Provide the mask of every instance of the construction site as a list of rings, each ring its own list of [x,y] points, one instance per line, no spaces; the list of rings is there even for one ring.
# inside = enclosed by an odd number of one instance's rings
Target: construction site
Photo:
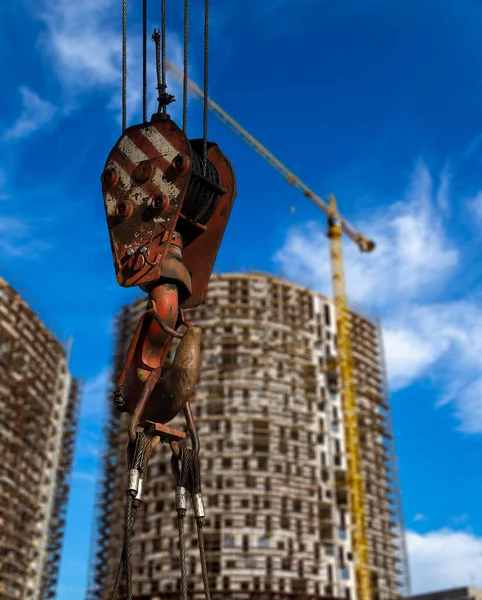
[[[0,278],[0,421],[2,432],[0,439],[0,454],[2,458],[0,472],[0,597],[5,600],[38,598],[44,600],[56,597],[62,542],[65,528],[70,473],[72,465],[80,398],[79,382],[71,377],[65,350],[40,321],[37,316],[13,288]]]
[[[333,302],[305,289],[263,273],[212,276],[204,305],[189,312],[189,319],[201,325],[204,334],[201,374],[191,403],[202,443],[201,459],[207,516],[205,531],[206,552],[212,598],[356,598],[350,515],[348,501],[346,448],[343,433],[343,411],[337,372],[332,366],[336,353],[336,324]],[[357,313],[350,314],[359,417],[362,466],[366,492],[367,544],[371,558],[370,581],[374,600],[392,600],[406,595],[409,586],[394,458],[383,357],[378,326]],[[178,598],[180,589],[179,557],[177,551],[177,519],[164,517],[175,514],[169,449],[163,444],[151,460],[139,524],[132,541],[134,597],[139,599]],[[124,488],[123,477],[127,421],[112,411],[107,424],[108,441],[97,505],[98,528],[91,566],[89,600],[108,598],[123,539]],[[141,299],[118,315],[114,378],[116,382],[131,337],[145,306]],[[194,527],[189,527],[186,540],[190,598],[203,597]],[[181,426],[181,418],[171,425]],[[112,419],[118,422],[113,432]]]
[[[117,285],[140,289],[139,299],[125,306],[115,317],[111,380],[107,391],[102,453],[97,487],[86,600],[399,600],[410,596],[411,588],[381,325],[376,317],[351,308],[346,289],[343,243],[354,244],[369,260],[377,241],[367,238],[341,215],[334,195],[320,196],[208,96],[209,1],[204,0],[204,80],[202,88],[188,77],[188,0],[184,2],[184,53],[182,70],[166,57],[166,0],[160,0],[160,29],[154,29],[158,111],[148,116],[147,1],[142,2],[142,122],[130,126],[127,121],[127,1],[122,0],[122,132],[106,159],[101,178],[107,229],[105,244],[110,246]],[[5,433],[0,441],[2,464],[0,499],[0,599],[44,600],[55,597],[77,423],[80,385],[69,373],[67,352],[7,282],[0,280],[0,416]],[[215,264],[237,194],[235,168],[215,143],[207,140],[209,111],[241,138],[296,191],[317,208],[327,235],[326,259],[331,269],[332,299],[267,272],[215,273]],[[187,109],[190,95],[203,103],[203,137],[187,139]],[[168,90],[168,77],[182,89],[182,127],[170,118],[167,107],[176,99]],[[26,419],[35,408],[36,419]]]
[[[101,179],[117,281],[123,287],[139,286],[148,296],[125,308],[118,317],[113,375],[114,403],[105,425],[106,448],[96,507],[97,514],[87,599],[230,598],[242,600],[269,598],[344,598],[348,600],[395,600],[411,593],[380,327],[347,306],[342,240],[345,236],[365,254],[374,251],[377,245],[342,219],[333,194],[324,201],[208,96],[208,1],[204,17],[204,90],[188,78],[188,2],[184,5],[184,62],[182,71],[166,58],[166,4],[161,1],[161,30],[154,30],[159,107],[149,123],[147,113],[147,12],[143,5],[143,124],[127,127],[125,77],[123,81],[122,136],[110,153]],[[333,287],[333,301],[264,273],[210,276],[236,194],[234,169],[216,145],[206,140],[209,110],[239,136],[321,211],[326,219]],[[203,102],[203,139],[187,141],[186,135],[189,93]],[[183,132],[171,121],[166,109],[175,97],[166,92],[168,71],[182,87]],[[125,72],[127,6],[123,5],[123,67]],[[194,520],[186,518],[190,494]],[[127,481],[125,474],[125,439],[127,445]]]

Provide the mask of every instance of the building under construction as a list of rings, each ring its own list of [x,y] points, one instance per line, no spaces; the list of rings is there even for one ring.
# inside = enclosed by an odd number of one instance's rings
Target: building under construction
[[[347,492],[342,410],[336,366],[336,328],[332,301],[308,290],[263,273],[212,276],[205,303],[189,313],[189,320],[203,327],[203,357],[200,378],[192,404],[200,435],[203,488],[207,514],[205,537],[212,598],[356,598]],[[384,383],[383,355],[378,327],[360,314],[350,314],[366,501],[373,600],[395,600],[408,590],[400,506],[393,455],[389,408]],[[134,597],[139,599],[178,598],[180,586],[177,522],[169,447],[159,447],[151,459],[143,502],[138,513],[132,548]],[[126,422],[110,408],[106,427],[107,445],[97,507],[98,528],[93,550],[88,600],[108,599],[122,547],[125,492]],[[113,381],[117,379],[134,329],[146,306],[143,299],[124,309],[118,318]],[[193,519],[186,519],[189,597],[202,598],[202,581]]]
[[[0,277],[0,457],[0,599],[40,600],[55,598],[69,488],[69,481],[75,442],[79,401],[79,387],[77,381],[71,378],[68,368],[66,351],[18,294]]]

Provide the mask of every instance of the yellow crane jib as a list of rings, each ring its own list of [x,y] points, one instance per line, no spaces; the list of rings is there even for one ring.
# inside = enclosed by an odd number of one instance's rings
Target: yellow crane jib
[[[208,98],[208,106],[210,111],[221,121],[227,125],[259,154],[273,166],[280,174],[284,176],[288,183],[298,189],[328,217],[330,214],[330,207],[322,198],[315,193],[265,147],[238,123],[212,99]],[[364,236],[339,215],[338,216],[342,232],[355,242],[362,252],[371,252],[375,247],[375,243]],[[192,96],[200,99],[204,99],[204,92],[196,83],[188,78],[188,84],[189,90]],[[166,61],[167,67],[178,81],[183,82],[183,72],[170,61]]]

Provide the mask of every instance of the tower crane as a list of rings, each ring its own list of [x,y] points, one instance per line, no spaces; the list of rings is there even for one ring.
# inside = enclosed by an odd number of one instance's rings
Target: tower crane
[[[214,101],[207,97],[208,108],[221,121],[237,134],[286,179],[288,183],[295,187],[324,213],[327,218],[334,302],[337,326],[337,362],[340,378],[347,465],[347,486],[352,527],[352,541],[355,564],[357,600],[372,600],[372,592],[364,488],[356,396],[353,371],[354,367],[351,345],[350,316],[348,309],[344,272],[343,245],[342,240],[343,234],[356,243],[361,252],[372,252],[376,244],[364,236],[340,216],[334,195],[330,195],[328,203],[316,194]],[[178,81],[186,83],[189,91],[193,97],[206,100],[204,92],[196,83],[185,77],[184,73],[168,60],[167,67]]]

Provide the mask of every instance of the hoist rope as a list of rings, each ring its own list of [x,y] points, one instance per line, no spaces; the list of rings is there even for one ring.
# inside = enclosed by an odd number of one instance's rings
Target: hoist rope
[[[126,552],[126,536],[124,539],[124,544],[116,575],[112,593],[111,600],[116,600],[119,594],[121,581],[124,571]],[[136,514],[136,508],[134,505],[131,514],[131,520],[130,527],[132,532],[134,526]],[[127,512],[127,506],[126,509]]]
[[[200,553],[200,557],[204,589],[205,599],[210,600],[209,580],[208,575],[206,559],[205,552],[203,532],[203,524],[196,518],[197,533],[198,537],[198,544]]]
[[[147,0],[143,0],[143,123],[147,123]]]
[[[204,518],[196,518],[196,523],[201,565],[203,581],[205,599],[210,600],[209,582],[206,558],[205,551],[203,530],[204,524]],[[193,494],[201,494],[201,476],[199,455],[197,454],[193,454],[192,467],[192,490]]]
[[[187,579],[186,560],[185,541],[184,524],[185,520],[184,517],[178,516],[179,545],[180,557],[181,581],[181,600],[187,600]]]
[[[122,11],[122,132],[124,132],[126,128],[126,112],[127,78],[127,0],[123,0]]]
[[[166,93],[166,0],[162,0],[161,3],[161,50],[162,72],[162,79],[161,83],[162,89],[162,93]],[[163,106],[163,113],[166,113],[166,103]]]
[[[180,559],[181,581],[181,600],[187,600],[187,575],[186,560],[185,537],[184,527],[185,519],[185,511],[178,511],[178,520],[179,542]],[[192,467],[192,452],[189,448],[182,451],[182,461],[181,472],[179,480],[179,486],[187,490],[189,477]]]
[[[188,44],[189,22],[189,0],[184,0],[184,62],[183,69],[184,67],[183,86],[183,131],[187,136],[187,115],[188,93]]]
[[[158,30],[154,28],[154,32],[152,38],[154,40],[155,44],[156,69],[157,87],[159,96],[158,100],[160,101],[160,96],[162,92],[161,71],[160,45],[160,34]]]
[[[126,596],[127,600],[132,600],[132,567],[131,546],[131,542],[134,522],[133,515],[133,498],[130,494],[127,498],[126,509],[126,525],[125,546],[126,548],[124,562],[124,566],[126,577],[126,586],[127,590]]]
[[[205,0],[204,29],[204,90],[203,123],[203,175],[206,176],[207,158],[207,145],[208,123],[208,110],[209,106],[208,89],[208,68],[209,46],[209,0]]]
[[[128,489],[126,501],[125,520],[124,544],[115,579],[111,596],[111,600],[116,600],[120,590],[122,575],[125,574],[126,582],[126,600],[132,600],[132,576],[131,543],[137,509],[141,500],[136,500],[135,496]],[[132,469],[139,471],[141,477],[145,480],[145,476],[152,449],[151,438],[142,432],[137,439]]]

